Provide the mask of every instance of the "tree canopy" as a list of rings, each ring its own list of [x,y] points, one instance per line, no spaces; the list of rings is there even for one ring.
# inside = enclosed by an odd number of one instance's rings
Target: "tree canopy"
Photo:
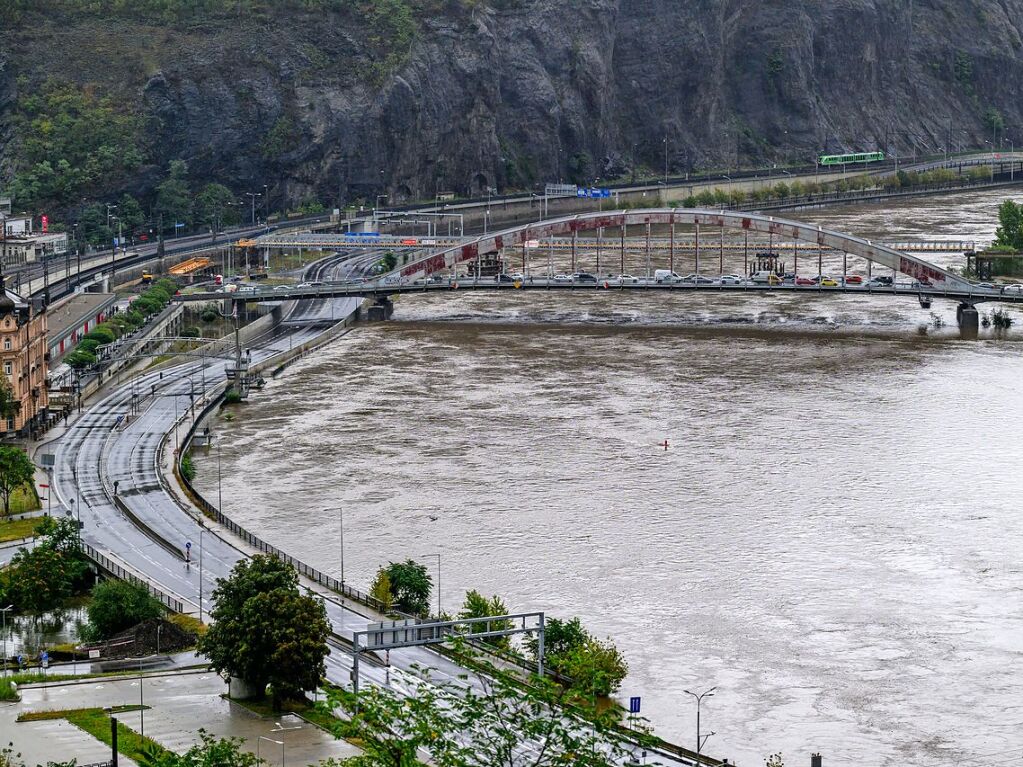
[[[80,551],[76,520],[69,518],[44,517],[36,527],[37,542],[33,549],[22,548],[14,556],[9,567],[2,571],[0,578],[0,599],[14,605],[19,612],[40,613],[60,606],[83,587],[89,576],[88,562]]]
[[[87,608],[89,640],[106,639],[121,631],[145,621],[160,617],[163,613],[161,604],[144,589],[134,584],[117,580],[109,580],[98,583],[92,590],[92,599]]]
[[[392,562],[384,569],[389,580],[389,586],[394,605],[400,611],[416,615],[425,615],[429,613],[430,601],[432,589],[432,579],[427,570],[427,566],[410,559],[399,563]]]
[[[622,764],[633,750],[616,726],[617,714],[614,710],[574,712],[565,709],[567,690],[547,680],[532,678],[527,685],[478,658],[478,668],[469,681],[439,681],[425,671],[422,678],[403,675],[401,686],[367,685],[358,695],[358,714],[355,695],[347,690],[330,690],[328,708],[341,707],[353,717],[348,734],[357,736],[364,751],[360,763],[366,767],[409,767],[420,764],[420,749],[429,755],[429,763],[438,767],[609,767]],[[635,737],[642,743],[646,737],[640,734]]]
[[[279,710],[283,700],[316,688],[325,672],[324,660],[328,652],[327,641],[330,629],[323,604],[319,600],[299,594],[297,574],[291,566],[268,554],[240,560],[228,579],[218,579],[213,595],[214,607],[211,613],[214,623],[199,642],[199,652],[207,656],[213,669],[245,680],[260,690],[271,685],[275,710]]]
[[[0,445],[0,495],[3,501],[3,510],[4,516],[9,515],[11,498],[14,492],[27,485],[31,487],[33,481],[35,468],[25,451],[20,448],[8,445]]]
[[[1014,249],[1019,252],[1023,252],[1023,205],[1018,204],[1011,200],[1006,200],[1000,205],[998,214],[1000,225],[996,231],[995,245]]]

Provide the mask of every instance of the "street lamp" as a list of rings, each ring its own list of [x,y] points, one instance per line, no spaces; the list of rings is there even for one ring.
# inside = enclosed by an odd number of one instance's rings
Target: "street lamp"
[[[255,200],[263,195],[260,193],[254,193],[248,192],[244,194],[251,198],[251,220],[252,226],[255,226]]]
[[[276,740],[266,736],[258,736],[257,741],[257,763],[261,762],[260,753],[260,742],[264,740],[281,746],[282,750],[282,767],[283,767],[285,755],[284,752],[284,740]]]
[[[203,538],[204,534],[209,531],[202,525],[199,535],[199,622],[202,623],[203,613],[203,585],[204,581],[203,560],[203,549],[204,551]]]
[[[716,689],[715,686],[698,695],[688,690],[684,690],[685,693],[695,698],[697,702],[697,716],[696,720],[697,738],[697,746],[696,750],[697,756],[697,763],[699,763],[702,746],[706,739],[715,733],[709,733],[706,737],[701,739],[700,726],[700,710],[703,697],[712,697]]]
[[[441,556],[438,552],[433,554],[429,554],[423,555],[424,558],[433,557],[437,557],[437,599],[438,611],[437,616],[439,620],[442,614],[441,603]]]
[[[0,613],[2,613],[3,619],[2,627],[3,633],[3,651],[4,655],[3,662],[4,664],[3,675],[7,677],[8,665],[7,643],[6,620],[6,616],[7,612],[12,610],[14,606],[10,605],[5,608],[0,609]]]

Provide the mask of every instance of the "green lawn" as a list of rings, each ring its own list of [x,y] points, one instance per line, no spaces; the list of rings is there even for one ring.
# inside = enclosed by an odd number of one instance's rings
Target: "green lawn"
[[[110,715],[101,708],[31,712],[22,714],[18,717],[17,722],[65,719],[107,745],[111,745],[111,736]],[[161,754],[166,750],[154,741],[139,734],[122,723],[118,721],[118,753],[136,761],[147,761],[154,755]],[[140,710],[139,706],[116,706],[112,710],[113,714]]]
[[[41,505],[39,498],[33,487],[23,487],[16,490],[12,493],[10,504],[10,514],[17,514],[40,509]]]
[[[39,517],[25,519],[0,521],[0,542],[5,542],[32,537],[35,528],[41,520]]]

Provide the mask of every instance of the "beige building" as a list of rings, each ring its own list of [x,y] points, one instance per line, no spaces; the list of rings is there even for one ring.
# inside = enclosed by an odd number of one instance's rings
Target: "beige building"
[[[41,304],[26,301],[16,294],[0,289],[0,368],[6,377],[18,407],[16,412],[5,420],[0,417],[0,434],[27,436],[44,426],[48,413],[47,374],[47,314]]]

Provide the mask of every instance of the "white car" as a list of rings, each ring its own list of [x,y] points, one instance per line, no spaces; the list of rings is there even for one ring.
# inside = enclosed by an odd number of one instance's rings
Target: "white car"
[[[721,275],[719,282],[723,285],[741,285],[745,283],[745,278],[736,274],[730,274],[726,275]]]
[[[621,274],[614,278],[614,281],[621,285],[632,284],[637,284],[641,281],[637,277],[627,274]]]
[[[293,288],[289,285],[277,285],[279,286],[275,286],[274,291],[289,291]]]
[[[525,280],[524,274],[520,273],[513,273],[508,276],[514,281],[521,282]]]
[[[256,292],[256,288],[253,286],[243,286],[238,288],[236,292],[241,293],[252,293]]]
[[[557,283],[572,283],[572,276],[565,274],[557,274],[553,276],[553,281]]]

